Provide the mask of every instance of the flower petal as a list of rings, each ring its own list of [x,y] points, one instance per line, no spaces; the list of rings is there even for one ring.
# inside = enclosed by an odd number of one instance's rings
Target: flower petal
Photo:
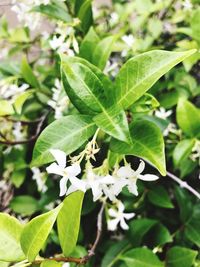
[[[46,171],[49,173],[56,174],[62,176],[64,175],[63,170],[57,163],[52,163],[51,165],[46,168]]]
[[[107,224],[108,228],[108,230],[113,231],[117,230],[117,224],[119,223],[119,219],[117,217],[116,219],[108,220]]]
[[[67,184],[68,178],[67,177],[63,177],[60,181],[60,196],[62,196],[66,194],[67,188]]]
[[[125,222],[124,218],[121,218],[120,223],[121,228],[124,230],[128,230],[129,228],[128,224]]]
[[[130,183],[129,181],[128,188],[129,192],[137,196],[138,196],[138,192],[136,182],[135,181],[131,181]]]
[[[137,175],[141,174],[144,170],[145,168],[145,162],[141,160],[140,159],[140,163],[136,171],[134,172],[138,174]]]
[[[107,210],[109,211],[108,212],[109,216],[114,217],[114,218],[117,217],[118,213],[115,209],[111,208]]]
[[[93,196],[93,201],[95,201],[99,199],[102,195],[103,194],[102,189],[99,185],[98,183],[93,183],[90,185],[92,190]]]
[[[99,183],[104,184],[114,184],[115,183],[115,179],[110,175],[106,175],[105,177],[99,179]]]
[[[118,169],[117,173],[117,177],[118,176],[121,178],[130,178],[132,177],[134,172],[131,167],[130,164],[126,164],[128,165],[122,167]]]
[[[72,176],[76,176],[80,174],[81,173],[81,169],[79,164],[76,163],[70,166],[65,168],[65,170],[67,174],[69,177]]]
[[[134,217],[135,215],[135,213],[123,213],[123,217],[128,220]]]
[[[66,156],[65,152],[62,151],[58,149],[50,149],[50,151],[53,156],[57,162],[58,164],[61,168],[65,168],[66,164]]]
[[[159,177],[155,175],[151,174],[146,174],[144,175],[139,175],[138,179],[145,181],[154,181],[159,179]]]
[[[77,188],[77,189],[82,191],[85,192],[86,190],[86,183],[85,182],[81,180],[76,177],[73,177],[73,176],[69,178],[70,181],[73,186]]]

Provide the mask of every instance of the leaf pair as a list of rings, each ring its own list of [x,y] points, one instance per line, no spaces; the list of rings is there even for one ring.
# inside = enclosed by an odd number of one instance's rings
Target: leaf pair
[[[80,222],[81,211],[84,194],[83,192],[78,191],[65,198],[64,202],[62,203],[56,208],[44,214],[38,216],[34,218],[24,226],[21,224],[14,218],[6,214],[0,213],[0,237],[1,241],[0,252],[0,261],[11,262],[16,262],[21,261],[27,258],[29,262],[33,262],[41,249],[42,249],[49,235],[56,220],[57,220],[58,229],[58,233],[62,249],[65,256],[69,256],[74,249],[75,248],[78,237]]]

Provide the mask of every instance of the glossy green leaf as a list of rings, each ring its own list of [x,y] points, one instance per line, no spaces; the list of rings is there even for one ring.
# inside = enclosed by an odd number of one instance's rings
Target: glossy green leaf
[[[62,78],[65,89],[70,99],[75,106],[80,112],[88,114],[93,114],[101,112],[105,109],[107,102],[106,95],[105,97],[104,87],[101,81],[89,67],[82,63],[82,61],[76,63],[73,58],[68,57],[67,59],[66,56],[62,62]]]
[[[72,19],[64,5],[54,4],[51,3],[51,4],[36,6],[32,9],[32,11],[41,13],[42,14],[46,15],[51,18],[60,20],[66,22],[71,22],[72,20]]]
[[[26,90],[28,91],[24,92],[18,96],[15,100],[14,105],[14,109],[15,107],[16,112],[20,114],[22,110],[23,106],[23,105],[28,98],[36,91],[34,90]]]
[[[153,227],[151,229],[145,238],[146,241],[151,244],[151,247],[155,247],[165,245],[167,243],[171,243],[173,240],[171,235],[169,231],[163,224],[159,223],[158,223]]]
[[[114,265],[119,259],[120,255],[128,249],[130,245],[128,241],[126,240],[122,240],[118,242],[110,246],[111,247],[107,250],[105,255],[102,260],[101,267],[110,267],[114,266]]]
[[[190,212],[190,216],[188,216],[188,220],[185,225],[185,234],[187,238],[199,247],[200,247],[200,231],[199,233],[200,225],[200,205],[198,204],[197,204],[191,208]]]
[[[102,70],[104,69],[108,60],[113,49],[113,47],[118,37],[119,36],[114,35],[112,36],[110,36],[103,39],[98,43],[94,51],[93,57],[92,59],[92,63]]]
[[[63,206],[58,216],[57,222],[58,228],[58,233],[60,242],[62,249],[63,252],[65,256],[69,256],[71,252],[73,252],[77,242],[79,232],[82,204],[84,196],[84,194],[82,191],[78,191],[73,193],[66,197],[63,203]]]
[[[34,73],[33,72],[31,67],[28,62],[26,57],[24,56],[22,59],[21,68],[21,72],[22,76],[28,84],[29,84],[34,88],[39,88],[40,86],[38,81]]]
[[[145,120],[140,120],[133,122],[130,126],[130,133],[132,141],[132,146],[116,140],[111,140],[111,150],[120,154],[133,155],[140,157],[148,161],[152,164],[159,170],[162,175],[166,175],[165,157],[164,148],[164,142],[163,138],[162,133],[158,127],[153,123],[149,121]]]
[[[173,161],[175,166],[178,166],[183,160],[189,156],[195,143],[195,140],[193,139],[187,139],[180,141],[176,146],[173,152]]]
[[[125,262],[127,266],[128,267],[164,267],[163,263],[159,260],[157,256],[150,250],[146,248],[138,248],[130,250],[124,254],[119,258]]]
[[[102,110],[101,105],[105,107],[109,107],[114,105],[114,86],[112,82],[102,71],[92,64],[86,60],[82,58],[76,57],[68,57],[65,55],[61,55],[61,70],[63,83],[65,90],[69,97],[72,102],[81,113],[94,114],[98,110]],[[95,83],[99,84],[101,88],[95,88],[92,82],[94,78]],[[83,72],[77,72],[77,66],[82,66]],[[100,108],[98,104],[96,109],[94,106],[98,100],[100,103]],[[69,66],[68,70],[69,73],[65,71],[65,65]],[[87,71],[88,77],[85,76],[85,72]],[[77,83],[81,87],[77,89]],[[72,77],[72,71],[75,72]],[[88,78],[89,81],[85,79]]]
[[[104,112],[95,116],[93,119],[97,126],[113,137],[127,143],[131,143],[131,140],[129,131],[128,124],[125,112],[123,110],[116,106],[114,106],[109,109],[108,109]]]
[[[156,220],[149,219],[145,218],[138,218],[140,219],[136,219],[130,222],[129,226],[129,232],[128,236],[130,239],[130,240],[134,247],[140,246],[143,238],[153,226],[158,223]]]
[[[44,130],[39,137],[35,145],[33,153],[33,158],[32,165],[41,165],[53,161],[53,157],[49,151],[51,148],[63,150],[67,154],[71,153],[77,149],[95,133],[96,128],[94,123],[89,116],[83,115],[70,115],[65,117],[64,117],[55,121],[48,126]]]
[[[193,104],[186,100],[182,99],[178,102],[176,113],[177,122],[179,126],[185,134],[191,137],[196,137],[200,136],[200,110],[193,105]]]
[[[196,251],[182,247],[181,247],[175,246],[177,247],[173,247],[167,252],[166,261],[166,266],[169,267],[192,267],[196,257],[198,253]]]
[[[156,186],[155,188],[149,191],[148,192],[148,198],[150,202],[157,206],[165,208],[173,208],[174,206],[171,201],[169,196],[167,192],[163,186]]]
[[[92,24],[93,20],[92,9],[92,5],[91,7],[92,0],[84,0],[82,4],[79,9],[77,16],[80,19],[81,23],[81,28],[84,33],[86,33]]]
[[[34,261],[34,260],[45,243],[46,240],[51,231],[54,224],[57,218],[59,212],[62,207],[62,204],[56,208],[44,214],[38,216],[34,218],[29,222],[27,223],[22,232],[20,240],[21,246],[26,256],[30,262]]]
[[[10,204],[10,208],[16,213],[18,213],[24,216],[29,216],[31,215],[39,209],[38,200],[37,200],[31,196],[25,195],[21,195],[13,198]]]
[[[136,56],[128,61],[124,64],[116,78],[116,100],[123,108],[127,108],[142,96],[147,90],[151,88],[156,81],[173,67],[197,51],[195,49],[184,52],[173,52],[157,50],[150,51]]]
[[[23,225],[16,219],[5,213],[0,213],[0,261],[12,262],[16,262],[21,261],[25,259],[25,256],[21,248],[20,243],[20,236],[23,229]]]
[[[62,262],[58,262],[54,260],[44,260],[40,265],[40,267],[60,267],[64,264]]]
[[[92,59],[94,51],[96,46],[100,40],[100,39],[95,31],[93,27],[91,27],[87,34],[84,38],[82,42],[80,47],[80,51],[79,56],[84,58],[90,62],[92,62]]]
[[[11,103],[7,100],[0,100],[0,116],[2,116],[11,115],[15,113],[14,110],[14,109]]]

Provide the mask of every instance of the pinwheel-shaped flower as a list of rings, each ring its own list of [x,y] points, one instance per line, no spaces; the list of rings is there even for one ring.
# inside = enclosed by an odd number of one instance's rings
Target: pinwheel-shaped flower
[[[134,217],[136,215],[133,213],[124,213],[125,208],[122,202],[120,201],[118,201],[117,204],[117,210],[116,210],[112,208],[111,207],[108,211],[108,215],[113,218],[111,219],[109,219],[107,223],[108,229],[108,230],[113,231],[115,231],[117,229],[117,225],[120,224],[120,227],[125,230],[128,230],[129,228],[129,227],[126,222],[125,219],[128,220]]]
[[[85,187],[85,183],[76,177],[78,175],[81,173],[81,169],[79,164],[77,163],[72,164],[72,165],[67,167],[66,165],[67,163],[67,158],[66,154],[62,151],[57,149],[51,149],[50,151],[57,163],[53,163],[46,169],[48,173],[51,173],[56,174],[60,176],[62,176],[62,178],[60,181],[60,196],[62,196],[66,194],[67,190],[67,182],[70,181],[72,185],[74,185],[75,186],[77,190],[81,190],[81,191],[85,192],[86,188]]]
[[[145,169],[145,165],[144,161],[141,160],[141,161],[137,170],[133,170],[130,165],[131,164],[127,164],[127,165],[122,167],[117,171],[117,175],[121,178],[127,178],[127,185],[130,192],[137,196],[138,194],[137,184],[136,184],[138,179],[145,181],[154,181],[158,179],[159,179],[159,177],[155,175],[151,174],[147,174],[143,175],[141,174],[144,170]]]

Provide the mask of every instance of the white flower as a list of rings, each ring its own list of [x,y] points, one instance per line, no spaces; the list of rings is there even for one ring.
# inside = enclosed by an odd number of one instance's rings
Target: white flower
[[[183,5],[184,9],[186,10],[190,10],[194,7],[193,6],[190,0],[185,0],[182,5]]]
[[[103,176],[96,175],[93,171],[92,168],[88,168],[86,176],[86,181],[85,179],[86,184],[86,188],[92,190],[93,197],[93,201],[95,201],[102,197],[103,193],[104,195],[105,193],[106,197],[110,198],[110,200],[113,200],[113,195],[107,186],[113,184],[114,182],[114,181],[113,177],[109,175]]]
[[[39,168],[35,167],[31,168],[31,169],[33,173],[32,179],[36,181],[38,189],[38,191],[42,192],[46,192],[47,190],[47,186],[45,185],[45,181],[44,177],[45,179],[44,175],[46,175],[42,172],[41,172]]]
[[[66,167],[67,162],[67,158],[66,154],[62,151],[57,149],[51,149],[50,151],[53,156],[57,162],[58,163],[53,163],[48,167],[46,169],[48,173],[51,173],[56,174],[60,176],[62,176],[62,178],[60,181],[60,196],[62,196],[66,194],[67,190],[67,182],[70,181],[72,185],[74,185],[75,186],[77,190],[81,190],[81,191],[85,192],[85,183],[76,177],[78,175],[81,173],[81,169],[79,164],[77,163],[75,163],[70,166]]]
[[[127,44],[127,46],[131,48],[133,45],[135,41],[135,39],[133,35],[131,34],[127,35],[122,36],[122,40]]]
[[[108,215],[113,218],[112,219],[110,218],[107,223],[108,229],[108,230],[113,231],[117,230],[117,225],[120,224],[121,228],[125,230],[128,230],[129,228],[125,220],[125,219],[128,220],[134,217],[136,215],[133,213],[124,213],[125,208],[122,202],[120,201],[118,201],[117,204],[117,210],[116,210],[112,208],[111,207],[108,211]]]
[[[117,24],[119,20],[119,16],[116,12],[112,12],[110,15],[110,22],[111,26]]]
[[[149,174],[142,175],[141,173],[144,171],[145,165],[144,161],[141,160],[141,161],[137,170],[136,171],[131,168],[130,164],[126,164],[128,165],[122,167],[117,171],[117,175],[121,178],[127,178],[127,184],[129,192],[130,192],[137,196],[138,195],[137,184],[136,184],[138,179],[145,181],[154,181],[158,179],[159,179],[159,177],[155,175]]]
[[[155,116],[162,119],[166,120],[172,113],[172,110],[170,110],[166,111],[162,106],[160,109],[155,111]]]
[[[66,108],[67,109],[69,102],[69,98],[65,95],[67,94],[62,95],[63,90],[62,89],[62,85],[58,78],[55,81],[54,88],[52,88],[53,94],[52,99],[47,102],[49,106],[51,106],[55,111],[55,119],[58,119],[62,117],[63,116],[63,112]]]
[[[29,85],[24,83],[24,84],[20,85],[22,86],[18,86],[15,84],[10,84],[3,80],[2,82],[1,80],[0,87],[0,96],[4,99],[8,99],[12,97],[13,99],[11,100],[15,101],[13,100],[27,89],[29,88]]]

